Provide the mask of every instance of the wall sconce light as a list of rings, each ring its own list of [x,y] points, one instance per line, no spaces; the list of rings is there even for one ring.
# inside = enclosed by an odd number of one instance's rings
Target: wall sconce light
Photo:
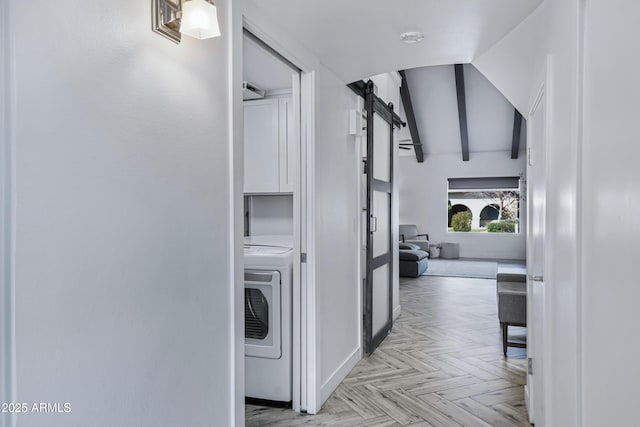
[[[198,39],[203,39],[217,37],[221,35],[218,23],[216,6],[210,0],[152,0],[152,30],[177,43],[181,41],[181,34],[185,34]]]

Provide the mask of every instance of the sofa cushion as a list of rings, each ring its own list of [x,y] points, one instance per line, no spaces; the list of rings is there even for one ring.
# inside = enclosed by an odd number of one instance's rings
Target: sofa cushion
[[[399,242],[399,249],[404,250],[420,250],[420,246],[416,244],[407,242]]]
[[[426,252],[419,250],[400,250],[399,253],[399,259],[402,261],[419,261],[423,259],[427,258],[428,254]]]
[[[428,253],[430,248],[430,242],[427,240],[416,240],[412,239],[410,240],[405,240],[404,244],[405,243],[409,243],[418,246],[420,250],[424,251]]]

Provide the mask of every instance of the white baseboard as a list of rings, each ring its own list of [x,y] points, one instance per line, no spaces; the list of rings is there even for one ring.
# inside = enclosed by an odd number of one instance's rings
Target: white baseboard
[[[362,356],[361,349],[359,345],[332,373],[326,381],[322,384],[320,392],[321,400],[320,408],[342,381],[351,371],[360,360]]]
[[[394,308],[393,313],[393,320],[395,321],[399,316],[401,312],[401,307],[399,304],[398,306]]]
[[[529,418],[529,422],[533,424],[532,408],[531,407],[530,397],[529,390],[527,385],[524,385],[524,399],[528,417]]]

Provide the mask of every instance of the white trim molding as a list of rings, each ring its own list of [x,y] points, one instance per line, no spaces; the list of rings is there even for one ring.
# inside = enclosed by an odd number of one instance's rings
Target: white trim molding
[[[243,236],[244,222],[236,213],[243,211],[244,196],[243,198],[244,155],[242,86],[243,58],[242,54],[243,34],[242,3],[230,1],[225,5],[227,9],[228,35],[227,51],[229,63],[229,108],[231,112],[229,116],[229,165],[231,186],[229,196],[229,243],[232,254],[229,267],[230,275],[230,318],[231,328],[229,337],[231,350],[230,359],[232,368],[230,372],[231,396],[230,404],[231,426],[245,426],[245,372],[244,299],[244,264],[243,260],[244,246]]]
[[[351,371],[361,359],[362,355],[361,348],[359,345],[331,374],[327,380],[322,384],[320,392],[321,401],[323,402],[327,400],[330,396],[344,379]]]
[[[397,305],[399,306],[394,307],[393,312],[393,318],[394,322],[400,316],[401,312],[401,305]]]
[[[15,190],[15,149],[16,145],[15,120],[16,103],[15,90],[15,37],[14,0],[5,0],[0,5],[0,57],[2,61],[0,67],[0,376],[3,380],[0,385],[0,402],[16,401],[15,344]],[[15,427],[16,421],[14,414],[1,414],[0,419],[0,427]]]
[[[306,316],[306,409],[308,413],[315,414],[319,411],[322,403],[318,385],[320,373],[320,368],[318,362],[317,333],[316,294],[316,279],[315,208],[315,172],[316,102],[317,79],[315,71],[301,73],[302,129],[302,135],[306,166],[305,177],[303,181],[305,186],[303,201],[305,205],[305,234],[304,238],[306,245],[307,260],[306,267],[306,282],[301,283],[306,289],[302,306],[305,312],[300,315]]]

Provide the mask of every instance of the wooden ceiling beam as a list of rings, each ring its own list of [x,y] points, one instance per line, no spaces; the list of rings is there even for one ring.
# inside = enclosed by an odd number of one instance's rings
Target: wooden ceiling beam
[[[460,133],[461,141],[462,161],[469,161],[469,151],[468,132],[465,89],[464,74],[464,69],[462,64],[454,64],[457,97]]]
[[[407,121],[417,162],[420,163],[424,162],[424,158],[423,147],[420,138],[415,117],[414,109],[413,108],[407,79],[405,70],[398,71],[402,77],[402,81],[400,90],[401,98],[406,116]]]
[[[519,113],[517,109],[514,109],[514,116],[513,133],[512,140],[511,159],[518,159],[519,154],[519,150],[521,135],[522,122],[523,118],[521,114]]]

